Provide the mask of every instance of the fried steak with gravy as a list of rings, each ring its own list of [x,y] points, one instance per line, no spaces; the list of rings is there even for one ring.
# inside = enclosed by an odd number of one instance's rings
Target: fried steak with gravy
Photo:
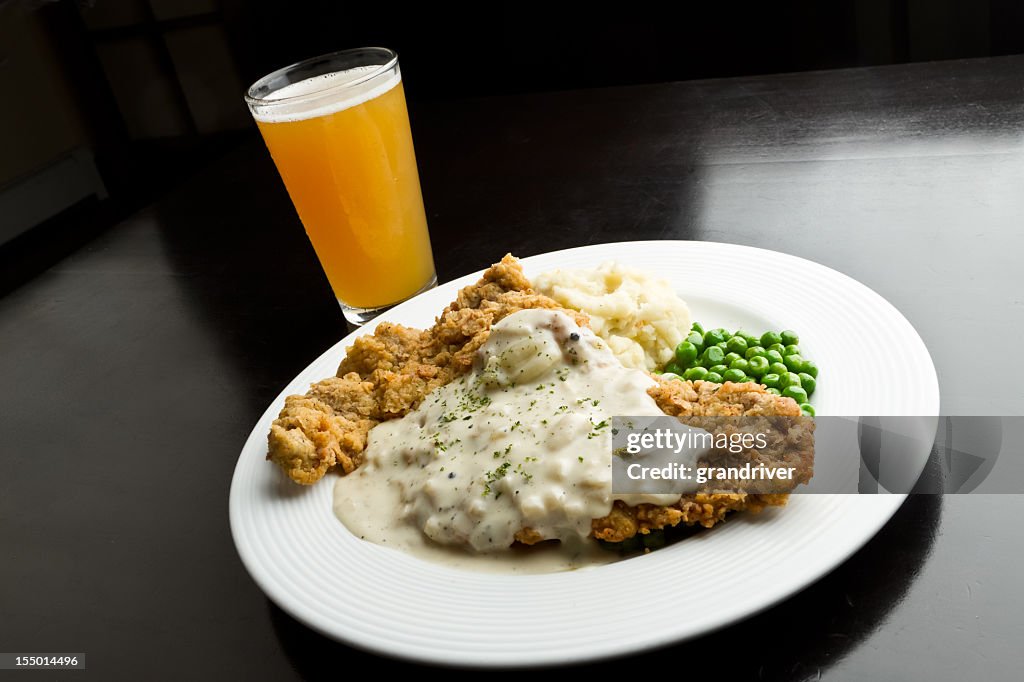
[[[369,430],[380,422],[400,417],[416,407],[428,393],[470,370],[477,350],[488,338],[492,324],[519,310],[538,308],[560,310],[586,326],[586,314],[566,308],[534,290],[517,260],[509,254],[486,271],[478,282],[464,288],[429,329],[421,330],[382,321],[371,334],[360,336],[348,350],[335,376],[313,384],[305,395],[290,395],[269,433],[267,458],[277,464],[297,484],[312,485],[334,467],[348,475],[362,463]],[[592,536],[613,543],[678,523],[711,527],[733,511],[757,511],[786,504],[787,494],[704,494],[685,495],[674,506],[627,505],[617,500],[608,516],[592,521]],[[794,400],[774,395],[755,383],[717,385],[699,381],[659,381],[647,391],[666,414],[680,418],[722,415],[801,415]],[[531,545],[545,539],[526,527],[516,534],[517,541]],[[810,477],[808,468],[802,472],[804,481]]]

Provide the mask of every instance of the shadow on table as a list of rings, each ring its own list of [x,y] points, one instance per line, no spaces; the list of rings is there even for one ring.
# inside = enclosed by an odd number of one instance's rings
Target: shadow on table
[[[687,676],[702,680],[725,675],[732,679],[787,680],[814,679],[865,640],[883,624],[891,610],[902,601],[926,562],[931,551],[942,510],[942,497],[935,495],[912,495],[887,525],[868,544],[829,575],[776,607],[728,628],[688,642],[638,654],[573,668],[585,671],[599,668],[602,673],[636,671],[641,663],[649,669],[685,669]],[[271,620],[283,649],[296,671],[309,680],[335,679],[365,663],[381,673],[416,669],[412,664],[384,658],[345,646],[310,630],[268,601]],[[609,614],[609,627],[614,627],[614,614]],[[756,579],[756,566],[751,567],[752,579]]]

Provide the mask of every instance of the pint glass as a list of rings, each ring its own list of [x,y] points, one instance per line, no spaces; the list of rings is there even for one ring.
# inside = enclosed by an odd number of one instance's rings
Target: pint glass
[[[393,51],[382,48],[358,48],[314,58],[274,71],[250,87],[245,98],[347,320],[360,325],[387,308],[437,284],[398,58]]]

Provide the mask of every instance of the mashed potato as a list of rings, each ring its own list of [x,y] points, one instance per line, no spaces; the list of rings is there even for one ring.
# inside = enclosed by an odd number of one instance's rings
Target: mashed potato
[[[691,319],[688,307],[667,281],[649,275],[641,271],[612,262],[607,262],[594,269],[555,270],[544,273],[533,280],[534,288],[567,307],[588,313],[593,330],[607,342],[613,352],[626,367],[651,370],[660,368],[672,358],[676,345],[685,339],[691,328]]]

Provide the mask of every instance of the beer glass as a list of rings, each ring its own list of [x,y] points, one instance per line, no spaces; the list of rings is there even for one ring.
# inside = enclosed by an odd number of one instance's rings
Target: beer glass
[[[383,48],[359,48],[312,58],[273,72],[251,85],[245,98],[347,321],[359,326],[386,309],[437,284],[398,58],[393,51]]]

